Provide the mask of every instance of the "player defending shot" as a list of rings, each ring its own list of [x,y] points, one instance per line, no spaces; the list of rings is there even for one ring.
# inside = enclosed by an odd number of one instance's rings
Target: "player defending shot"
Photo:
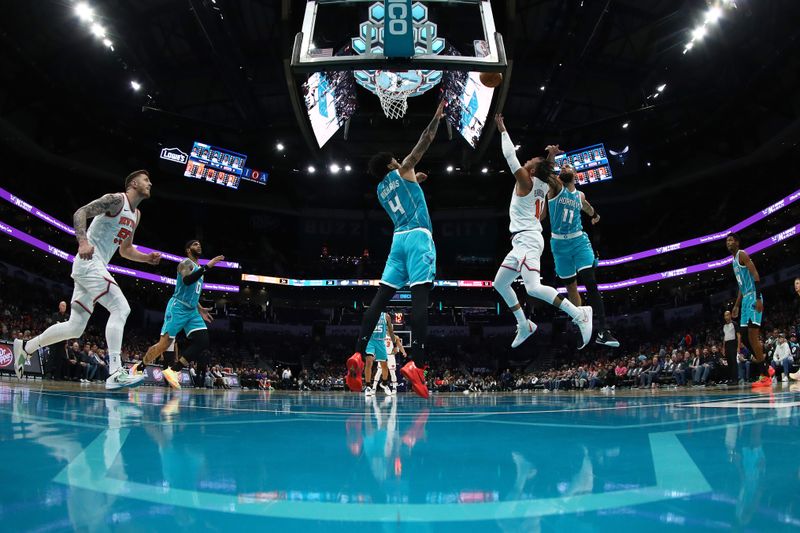
[[[427,179],[427,174],[415,172],[415,167],[429,147],[436,135],[445,104],[441,101],[433,118],[422,134],[412,152],[400,164],[389,152],[381,152],[372,157],[369,163],[369,173],[381,180],[377,188],[378,200],[393,222],[394,228],[392,243],[378,291],[364,315],[355,352],[346,362],[347,370],[346,382],[351,391],[360,392],[362,384],[361,376],[364,366],[362,357],[380,316],[396,291],[407,284],[412,293],[412,331],[411,358],[400,371],[408,379],[415,393],[425,398],[429,396],[423,369],[416,365],[414,359],[423,364],[425,356],[425,342],[427,337],[429,295],[435,276],[436,253],[432,233],[432,227],[424,194],[419,184]]]
[[[177,334],[183,329],[190,343],[183,353],[187,361],[195,361],[209,347],[209,338],[206,324],[214,321],[208,309],[202,307],[199,302],[202,291],[204,274],[220,261],[224,260],[224,256],[216,256],[204,266],[199,266],[199,259],[203,249],[199,240],[189,240],[185,246],[186,258],[178,266],[175,290],[166,307],[164,322],[159,341],[148,349],[142,361],[142,368],[154,361],[166,351],[174,354],[166,361],[162,374],[173,389],[180,389],[179,373],[183,365],[182,361],[174,357],[175,351],[170,349],[174,345]]]
[[[109,376],[106,381],[106,389],[113,389],[138,385],[145,377],[131,374],[121,364],[121,353],[123,330],[131,308],[106,266],[118,248],[120,255],[128,260],[156,265],[160,262],[161,254],[157,252],[146,254],[139,252],[132,242],[135,231],[140,221],[140,212],[137,206],[151,195],[151,183],[148,170],[137,170],[128,175],[124,181],[125,192],[105,195],[78,209],[72,217],[78,246],[78,253],[73,264],[71,277],[74,281],[74,289],[71,301],[71,313],[68,321],[52,325],[41,334],[25,343],[18,339],[14,341],[14,353],[17,376],[22,376],[27,358],[40,348],[71,339],[79,338],[83,333],[96,304],[104,306],[110,313],[105,332],[109,358]],[[93,219],[87,231],[87,220]]]
[[[378,367],[375,372],[372,386],[367,385],[364,395],[368,397],[375,394],[382,377],[385,381],[391,374],[391,389],[381,382],[382,388],[387,395],[395,395],[397,386],[395,353],[400,350],[405,354],[401,339],[395,335],[389,314],[382,313],[366,349],[367,359],[367,365],[371,364],[371,359],[378,362]],[[366,376],[370,375],[365,371]]]
[[[607,327],[603,300],[599,291],[595,274],[595,258],[592,246],[582,227],[581,212],[584,212],[591,217],[592,224],[599,223],[600,216],[587,200],[583,192],[577,190],[575,186],[575,171],[571,164],[564,164],[559,175],[555,175],[553,167],[555,156],[562,152],[558,146],[547,146],[548,157],[535,172],[537,176],[549,183],[548,200],[548,208],[550,216],[551,236],[550,244],[554,259],[556,274],[566,286],[570,301],[575,305],[581,304],[577,286],[578,277],[586,288],[588,300],[593,310],[594,318],[598,321],[599,331],[594,342],[598,344],[615,348],[620,346]]]
[[[545,202],[549,187],[546,182],[531,174],[545,159],[541,157],[530,159],[523,166],[518,161],[513,143],[505,126],[503,116],[498,114],[495,121],[501,134],[501,144],[502,152],[516,180],[509,208],[512,249],[504,259],[496,275],[493,286],[502,297],[517,320],[517,333],[510,347],[516,348],[535,332],[537,326],[525,317],[515,292],[511,286],[514,280],[521,274],[527,293],[562,310],[570,316],[579,328],[582,339],[581,349],[589,343],[592,331],[592,308],[588,306],[577,307],[568,300],[561,298],[554,288],[542,284],[540,278],[540,261],[544,247],[541,221],[545,215]]]
[[[757,381],[752,384],[753,388],[772,387],[772,380],[767,374],[767,365],[760,337],[760,328],[762,320],[763,302],[761,292],[758,287],[760,277],[753,262],[746,251],[740,249],[740,237],[734,233],[730,233],[726,239],[726,247],[733,256],[732,266],[739,290],[736,301],[732,310],[733,319],[740,317],[740,326],[748,331],[740,336],[741,342],[746,344],[752,355],[751,371],[760,377]]]

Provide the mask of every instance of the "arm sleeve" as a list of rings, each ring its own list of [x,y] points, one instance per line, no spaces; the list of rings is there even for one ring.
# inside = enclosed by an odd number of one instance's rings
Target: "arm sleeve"
[[[501,146],[503,155],[505,158],[513,175],[522,167],[517,158],[514,146],[507,131],[501,133]]]
[[[183,282],[186,286],[194,283],[198,281],[203,274],[205,273],[206,269],[205,267],[199,267],[191,272],[190,274],[183,276]]]

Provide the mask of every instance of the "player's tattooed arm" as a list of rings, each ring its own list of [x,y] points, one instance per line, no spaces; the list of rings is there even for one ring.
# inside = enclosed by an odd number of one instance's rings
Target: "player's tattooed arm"
[[[180,263],[177,268],[179,275],[184,278],[191,273],[194,268],[194,264],[191,260],[187,258]]]
[[[600,220],[600,216],[594,208],[588,201],[585,196],[581,191],[580,196],[582,205],[581,210],[585,213],[591,217],[592,224],[597,224]]]
[[[405,179],[412,181],[416,180],[413,170],[416,165],[425,153],[434,139],[438,130],[440,120],[444,113],[445,102],[441,101],[433,118],[420,137],[417,144],[412,151],[403,161],[398,173]]]
[[[83,206],[76,211],[73,216],[73,224],[75,231],[76,238],[79,244],[87,241],[87,224],[89,219],[107,213],[118,213],[123,205],[123,199],[121,195],[117,194],[107,194]]]

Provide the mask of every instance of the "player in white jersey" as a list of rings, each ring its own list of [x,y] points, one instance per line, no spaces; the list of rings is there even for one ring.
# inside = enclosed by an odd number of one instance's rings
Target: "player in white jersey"
[[[517,297],[511,285],[515,279],[521,275],[528,294],[561,309],[571,317],[580,330],[583,348],[590,340],[592,331],[592,308],[587,306],[577,307],[568,300],[560,297],[555,289],[540,282],[540,261],[544,246],[543,232],[541,221],[545,215],[546,199],[549,185],[533,175],[533,170],[544,158],[534,158],[527,161],[524,166],[519,163],[502,115],[498,114],[495,118],[501,137],[501,149],[516,180],[512,194],[509,212],[513,248],[505,258],[496,275],[493,285],[507,304],[517,320],[517,333],[511,347],[516,348],[536,331],[536,325],[525,317]]]
[[[76,238],[79,244],[71,275],[74,281],[74,289],[71,301],[71,313],[68,321],[52,325],[41,334],[25,343],[20,340],[14,341],[14,353],[18,376],[22,375],[26,358],[40,348],[70,339],[79,338],[83,333],[96,304],[104,306],[110,313],[106,328],[106,338],[109,357],[109,376],[106,382],[107,390],[137,385],[144,379],[144,375],[133,375],[121,365],[121,350],[123,330],[130,308],[122,292],[106,267],[118,248],[121,256],[132,261],[157,265],[160,261],[161,254],[157,252],[147,254],[139,252],[133,245],[133,236],[140,220],[140,213],[137,207],[142,201],[150,197],[152,187],[148,170],[136,170],[124,179],[125,192],[105,195],[80,208],[74,213],[73,220]],[[93,219],[87,231],[87,220]]]

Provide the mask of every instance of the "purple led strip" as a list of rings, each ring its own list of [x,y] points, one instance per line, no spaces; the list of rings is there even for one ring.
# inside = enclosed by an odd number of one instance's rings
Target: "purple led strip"
[[[49,254],[70,262],[74,262],[75,256],[48,244],[4,223],[0,222],[0,235],[4,234],[15,238]],[[107,267],[109,272],[169,285],[175,285],[175,279],[168,277],[132,269],[117,266],[110,264]],[[204,283],[203,288],[207,290],[223,292],[239,292],[239,287],[234,285],[215,284],[211,283]]]
[[[732,262],[732,255],[718,260],[697,264],[690,266],[611,283],[598,284],[600,291],[611,291],[663,280],[716,269],[728,265]],[[800,224],[788,228],[784,231],[743,249],[749,254],[754,254],[797,235]],[[579,291],[585,292],[585,288],[579,285]],[[566,293],[566,289],[560,288],[559,293]]]
[[[72,227],[56,219],[50,215],[42,211],[0,187],[0,198],[1,198],[31,214],[62,231],[74,236],[75,232]],[[136,245],[137,249],[144,253],[158,252],[162,254],[162,258],[168,260],[179,263],[186,258],[139,245]],[[227,261],[221,261],[215,266],[218,267],[236,269],[241,269],[239,263]],[[209,260],[201,258],[200,263],[202,265],[207,264]]]
[[[798,190],[770,206],[747,218],[736,224],[727,230],[656,248],[616,258],[601,260],[597,263],[601,267],[613,266],[658,255],[667,253],[723,239],[731,232],[736,232],[748,227],[800,199],[800,190]]]

